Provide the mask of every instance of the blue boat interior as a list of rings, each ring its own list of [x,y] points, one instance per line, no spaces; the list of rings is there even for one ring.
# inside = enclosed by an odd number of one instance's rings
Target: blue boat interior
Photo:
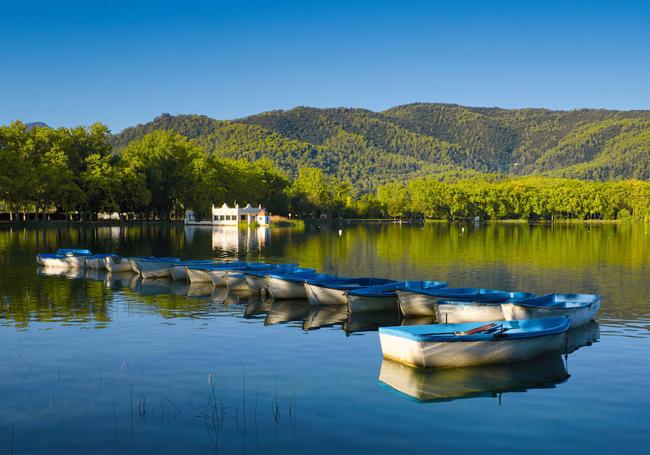
[[[349,291],[349,295],[371,297],[394,296],[396,295],[396,290],[405,285],[409,281],[398,281],[394,282],[388,283],[382,285],[378,285],[355,289]],[[422,283],[423,287],[428,289],[443,288],[447,286],[448,282],[438,281],[421,281],[413,283]]]
[[[314,285],[332,289],[345,290],[357,288],[397,283],[397,281],[393,280],[379,278],[365,277],[360,278],[338,278],[327,280],[316,280],[308,279],[307,282]]]
[[[290,273],[282,274],[274,272],[272,273],[268,273],[265,275],[271,278],[278,279],[290,282],[302,283],[306,281],[313,280],[328,280],[336,278],[334,275],[319,273],[300,272],[296,273]]]
[[[62,256],[87,255],[91,255],[92,253],[90,250],[86,249],[69,249],[65,248],[63,249],[58,249],[56,252],[57,255]]]
[[[557,309],[568,308],[581,308],[590,306],[600,300],[600,296],[597,294],[548,294],[543,296],[527,298],[516,302],[518,306],[530,307],[559,308]]]

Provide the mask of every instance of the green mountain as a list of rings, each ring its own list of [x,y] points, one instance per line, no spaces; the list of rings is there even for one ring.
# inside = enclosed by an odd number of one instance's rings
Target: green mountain
[[[204,116],[163,114],[149,123],[128,128],[114,136],[114,147],[117,152],[129,142],[157,129],[170,129],[196,140],[210,152],[233,158],[255,159],[267,156],[293,175],[300,166],[320,167],[329,174],[351,180],[358,189],[365,190],[385,181],[435,174],[469,176],[481,173],[501,173],[518,175],[537,174],[599,180],[627,178],[650,179],[650,111],[618,111],[595,109],[556,111],[541,109],[516,109],[478,108],[444,104],[417,103],[375,112],[363,109],[334,108],[322,109],[299,107],[284,111],[273,111],[231,121],[220,121]]]

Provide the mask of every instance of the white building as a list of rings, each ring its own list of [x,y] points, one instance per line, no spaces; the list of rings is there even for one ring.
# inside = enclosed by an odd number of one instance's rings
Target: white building
[[[212,216],[210,220],[196,220],[193,210],[187,210],[185,216],[184,223],[188,225],[208,225],[231,226],[235,226],[240,223],[244,223],[248,225],[256,223],[261,226],[269,226],[270,218],[265,209],[260,205],[256,208],[248,204],[242,208],[238,204],[234,207],[230,207],[225,203],[220,207],[212,206],[211,211]]]

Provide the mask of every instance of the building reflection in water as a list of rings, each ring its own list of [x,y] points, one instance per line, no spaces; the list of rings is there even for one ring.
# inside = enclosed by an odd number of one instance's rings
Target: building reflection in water
[[[227,252],[233,254],[240,254],[253,251],[259,251],[270,243],[270,228],[261,226],[257,227],[250,227],[241,228],[237,226],[213,226],[209,227],[193,226],[186,226],[184,229],[187,244],[196,243],[199,236],[204,237],[206,233],[210,233],[212,250]]]

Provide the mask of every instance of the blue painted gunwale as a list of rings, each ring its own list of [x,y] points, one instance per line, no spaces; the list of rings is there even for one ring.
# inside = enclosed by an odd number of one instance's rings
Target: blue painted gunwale
[[[72,256],[83,255],[92,255],[91,251],[87,249],[62,248],[57,250],[55,254],[60,255],[67,256],[74,255]]]
[[[180,263],[181,259],[177,257],[161,257],[149,256],[146,256],[142,257],[133,257],[133,259],[135,259],[139,261],[148,262],[176,262]]]
[[[276,269],[270,269],[274,272],[269,274],[269,270],[250,270],[245,272],[246,276],[247,275],[253,276],[261,278],[272,275],[277,276],[275,275],[295,274],[299,273],[310,274],[316,274],[316,270],[311,268],[307,268],[293,267],[294,266],[286,267],[280,266]]]
[[[476,299],[441,299],[437,302],[443,304],[466,305],[470,306],[479,304],[482,305],[492,305],[497,306],[506,303],[516,303],[526,299],[535,297],[535,293],[523,292],[499,292],[503,295],[491,295],[486,299],[482,299],[480,294]]]
[[[553,293],[537,297],[529,298],[515,302],[519,306],[534,308],[557,309],[559,310],[583,308],[596,304],[601,298],[599,294],[559,294]]]
[[[397,282],[361,288],[352,289],[348,291],[348,294],[353,296],[368,297],[396,297],[396,290],[408,285],[409,281],[397,281]],[[418,281],[424,288],[437,289],[446,287],[448,283],[443,281]]]
[[[412,285],[408,285],[399,288],[398,290],[403,291],[412,292],[442,299],[453,300],[458,300],[479,302],[497,302],[507,299],[509,292],[500,290],[477,288],[435,288],[431,289],[427,288],[419,288]]]
[[[420,342],[458,342],[481,341],[496,341],[531,338],[552,335],[566,332],[571,322],[568,318],[543,318],[539,319],[504,321],[493,321],[492,323],[509,329],[502,334],[498,331],[491,333],[479,333],[471,335],[456,335],[455,332],[465,332],[491,323],[489,322],[450,324],[433,324],[413,326],[379,327],[379,333],[398,337]]]
[[[101,254],[95,254],[85,257],[88,259],[104,259],[107,257],[117,257],[117,255],[108,253],[103,253]]]
[[[326,274],[320,273],[289,273],[285,274],[273,273],[268,273],[264,276],[271,278],[282,280],[290,282],[303,283],[311,279],[318,280],[324,280],[337,278],[333,275]]]
[[[393,283],[397,283],[397,281],[388,279],[368,277],[362,277],[360,278],[337,278],[329,280],[315,280],[311,279],[305,280],[308,284],[329,289],[342,290],[358,289],[362,287],[366,288],[371,286],[384,285]]]

